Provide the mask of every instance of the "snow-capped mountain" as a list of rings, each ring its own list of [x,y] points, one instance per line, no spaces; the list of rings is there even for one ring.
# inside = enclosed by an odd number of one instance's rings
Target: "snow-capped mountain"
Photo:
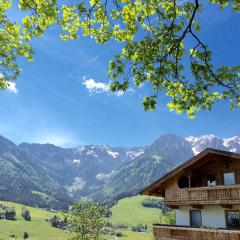
[[[211,148],[215,148],[227,151],[236,152],[240,152],[240,136],[236,136],[228,138],[221,138],[211,134],[209,135],[203,135],[198,137],[190,136],[184,139],[191,143],[194,154],[197,154],[206,148],[211,147]]]
[[[143,154],[131,161],[125,164],[111,175],[108,180],[99,190],[94,196],[96,199],[100,198],[109,198],[113,197],[117,199],[119,198],[128,196],[134,193],[136,194],[143,188],[168,172],[172,169],[205,149],[210,147],[228,151],[239,152],[240,154],[240,136],[228,138],[222,138],[212,135],[205,135],[197,137],[192,136],[184,138],[174,135],[161,135],[158,139],[146,148]]]
[[[101,145],[85,145],[70,149],[66,149],[50,144],[33,144],[25,143],[17,145],[0,135],[0,175],[1,179],[0,192],[0,200],[5,200],[18,202],[35,206],[37,201],[38,206],[44,207],[65,208],[74,200],[84,197],[91,197],[97,200],[103,200],[123,197],[133,193],[137,194],[139,190],[148,184],[157,179],[170,170],[206,148],[210,147],[240,153],[240,136],[225,138],[221,138],[213,135],[193,136],[184,138],[174,135],[162,135],[158,139],[148,146],[131,148],[121,147],[112,147],[105,144]]]
[[[180,137],[172,134],[160,136],[157,140],[147,147],[145,149],[144,153],[143,153],[131,161],[125,163],[108,177],[103,185],[90,195],[92,198],[103,200],[112,198],[117,199],[135,194],[136,194],[143,188],[147,185],[154,181],[184,161],[188,159],[194,155],[191,143]]]
[[[135,148],[115,147],[111,147],[107,145],[85,145],[70,149],[66,149],[50,144],[34,144],[24,143],[17,145],[0,135],[0,175],[1,179],[0,194],[0,200],[8,200],[33,205],[37,202],[39,206],[44,207],[63,208],[67,207],[70,202],[83,196],[88,196],[95,188],[100,187],[112,176],[117,169],[128,162],[133,160],[135,156],[140,156],[144,151],[144,147]]]

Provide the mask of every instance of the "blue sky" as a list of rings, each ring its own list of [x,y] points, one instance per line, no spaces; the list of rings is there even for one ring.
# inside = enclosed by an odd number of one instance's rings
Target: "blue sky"
[[[34,62],[29,63],[24,60],[20,60],[23,72],[16,83],[16,91],[0,91],[0,100],[2,105],[0,117],[0,134],[17,143],[24,142],[37,142],[44,143],[49,142],[60,146],[69,147],[85,144],[100,144],[104,143],[114,146],[137,146],[151,143],[162,134],[169,133],[174,133],[181,136],[209,134],[214,134],[221,137],[228,137],[240,134],[240,110],[231,111],[226,103],[217,103],[212,112],[199,112],[196,119],[190,120],[184,115],[179,115],[169,112],[163,100],[155,112],[144,112],[141,103],[146,90],[142,89],[128,92],[123,95],[110,93],[106,88],[110,80],[107,76],[108,62],[120,49],[118,44],[114,42],[104,45],[100,45],[87,38],[83,38],[78,41],[72,41],[64,42],[59,39],[58,30],[53,27],[44,38],[34,40],[33,45],[35,51]],[[209,45],[213,52],[215,64],[240,64],[239,42],[240,34],[240,15],[232,12],[229,8],[221,12],[217,7],[207,7],[206,12],[200,16],[202,25],[201,37]]]

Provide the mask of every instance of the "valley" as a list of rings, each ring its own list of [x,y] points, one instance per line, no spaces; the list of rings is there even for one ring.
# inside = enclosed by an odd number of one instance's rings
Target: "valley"
[[[213,135],[206,135],[198,137],[189,137],[183,138],[179,136],[170,134],[161,136],[151,144],[147,146],[127,148],[125,147],[111,147],[107,145],[83,145],[76,148],[65,149],[51,144],[34,144],[24,143],[17,145],[0,135],[0,171],[1,179],[0,192],[1,200],[16,202],[37,207],[47,207],[57,209],[67,209],[70,204],[83,197],[91,198],[97,201],[111,201],[138,194],[140,190],[195,154],[207,147],[211,147],[236,152],[240,152],[240,137],[224,138],[219,138]]]
[[[89,145],[71,149],[65,149],[49,144],[25,144],[16,145],[4,137],[0,137],[0,172],[1,176],[0,199],[2,204],[17,209],[16,221],[0,220],[0,239],[22,239],[24,231],[28,233],[31,239],[36,240],[48,239],[53,240],[63,240],[68,239],[68,232],[51,226],[50,222],[45,220],[53,218],[55,214],[62,217],[61,210],[67,210],[72,203],[84,197],[91,198],[96,201],[101,201],[106,203],[115,202],[111,209],[112,215],[106,218],[107,226],[105,233],[108,240],[117,238],[129,240],[152,240],[152,223],[168,223],[173,220],[173,215],[164,214],[159,208],[143,207],[142,202],[151,199],[144,196],[137,196],[140,190],[178,165],[207,147],[213,147],[234,152],[240,152],[240,137],[234,137],[226,139],[218,138],[212,135],[184,138],[174,135],[163,135],[150,145],[136,148],[110,147],[106,145]],[[24,221],[21,215],[22,204],[27,205],[32,217],[32,222]],[[55,210],[47,211],[42,208]]]
[[[160,209],[154,208],[147,208],[142,206],[142,202],[147,196],[135,196],[137,197],[126,198],[121,200],[111,209],[112,213],[111,217],[106,219],[106,221],[111,223],[114,227],[111,228],[111,231],[117,232],[122,234],[122,237],[119,237],[119,239],[134,240],[152,240],[152,229],[151,225],[154,223],[164,222],[164,217],[162,214]],[[57,213],[53,213],[42,209],[37,208],[27,207],[29,209],[32,219],[31,221],[24,221],[21,215],[21,211],[22,205],[10,202],[2,202],[1,200],[0,204],[10,207],[14,207],[16,211],[16,221],[6,220],[0,220],[0,240],[15,239],[22,239],[23,233],[26,232],[29,234],[29,238],[35,240],[49,239],[50,240],[68,240],[68,232],[51,226],[51,224],[45,220],[51,218],[56,214],[62,216],[61,212]],[[148,226],[146,232],[133,232],[131,228],[140,224]],[[106,235],[106,239],[116,239],[116,236],[112,236]],[[117,228],[115,226],[126,225],[126,229]],[[16,237],[9,237],[14,236]]]

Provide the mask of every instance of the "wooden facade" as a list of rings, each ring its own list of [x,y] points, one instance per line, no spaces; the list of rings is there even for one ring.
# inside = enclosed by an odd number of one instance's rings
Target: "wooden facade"
[[[192,159],[175,170],[165,180],[163,176],[163,182],[161,179],[142,191],[142,194],[164,197],[167,205],[175,207],[183,205],[210,204],[240,204],[240,155],[211,149],[207,149],[198,156]],[[230,185],[224,185],[224,173],[234,173],[234,184]],[[187,185],[183,187],[179,187],[179,181],[182,176],[188,179]],[[208,186],[208,181],[214,178],[215,186]]]
[[[181,226],[156,225],[153,226],[154,235],[156,240],[240,240],[240,232],[238,231],[224,229],[220,229],[216,230],[217,229],[197,228],[192,228]]]
[[[176,209],[177,215],[177,221],[181,226],[155,225],[153,227],[154,233],[156,240],[195,240],[199,239],[204,240],[240,240],[240,154],[222,151],[214,149],[207,149],[184,163],[143,190],[140,194],[164,197],[166,205],[172,208]],[[199,221],[192,223],[193,214],[198,215]],[[222,229],[230,226],[233,230],[227,229]],[[178,219],[183,219],[183,223]],[[199,226],[195,228],[189,226]]]

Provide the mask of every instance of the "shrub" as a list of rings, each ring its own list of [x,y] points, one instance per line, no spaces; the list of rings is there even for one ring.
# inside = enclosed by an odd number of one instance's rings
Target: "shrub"
[[[164,216],[165,222],[164,220],[165,224],[174,225],[176,224],[176,215],[174,211],[168,211]]]
[[[17,235],[13,233],[12,233],[8,236],[11,238],[17,238]]]
[[[164,204],[163,200],[151,199],[146,199],[142,201],[142,205],[143,207],[156,208],[162,209],[164,206]]]
[[[51,224],[53,227],[57,227],[60,220],[58,216],[54,215],[54,216],[51,220]]]
[[[25,207],[23,207],[22,210],[22,217],[23,217],[25,221],[31,221],[30,211]]]
[[[26,232],[24,232],[23,237],[23,239],[28,239],[29,238],[29,234]]]
[[[117,232],[116,235],[116,237],[123,237],[123,234],[121,232]]]
[[[104,215],[107,219],[108,218],[112,216],[112,212],[109,208],[105,208]]]
[[[133,232],[145,232],[147,229],[147,225],[138,224],[137,226],[133,226],[132,229]]]

